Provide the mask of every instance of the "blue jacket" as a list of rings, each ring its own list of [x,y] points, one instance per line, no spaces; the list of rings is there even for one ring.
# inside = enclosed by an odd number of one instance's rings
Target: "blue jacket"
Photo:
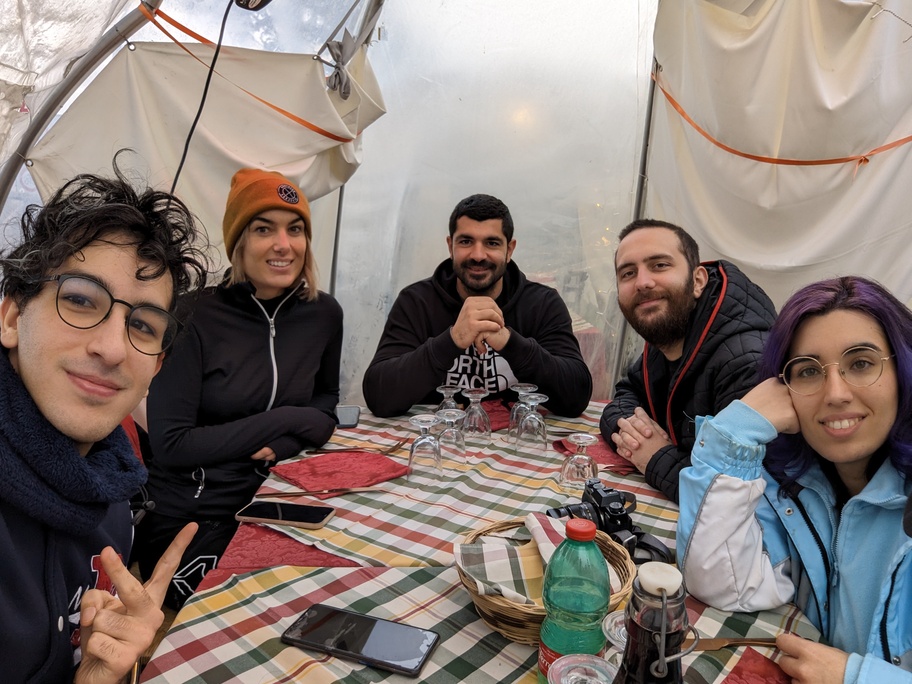
[[[800,478],[797,499],[788,497],[762,466],[766,445],[777,437],[776,429],[762,416],[738,400],[714,417],[698,418],[697,442],[692,453],[692,466],[681,472],[678,535],[679,560],[689,592],[710,605],[724,610],[751,611],[771,609],[794,601],[832,645],[849,653],[844,684],[872,682],[912,684],[912,540],[902,530],[902,516],[912,485],[887,459],[862,492],[850,499],[838,515],[832,488],[816,464]]]

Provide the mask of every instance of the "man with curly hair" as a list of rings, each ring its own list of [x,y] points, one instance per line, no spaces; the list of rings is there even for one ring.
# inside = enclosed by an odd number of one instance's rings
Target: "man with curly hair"
[[[174,196],[147,188],[135,190],[114,163],[115,179],[83,174],[66,183],[43,207],[30,206],[21,220],[22,243],[0,256],[0,344],[0,554],[0,671],[5,682],[121,682],[149,645],[163,619],[160,607],[165,588],[196,527],[188,525],[162,560],[155,576],[143,587],[124,566],[133,539],[129,500],[145,481],[146,473],[119,423],[140,403],[181,325],[176,314],[179,302],[189,291],[205,283],[208,261],[197,242],[199,235],[190,211]]]

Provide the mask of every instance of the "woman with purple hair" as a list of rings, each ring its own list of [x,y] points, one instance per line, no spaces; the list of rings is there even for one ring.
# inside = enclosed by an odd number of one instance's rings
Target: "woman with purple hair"
[[[851,276],[810,284],[789,298],[770,332],[761,362],[760,377],[767,379],[714,417],[697,418],[698,433],[690,467],[681,472],[677,552],[689,591],[707,604],[724,610],[749,611],[772,609],[794,601],[821,632],[823,644],[782,633],[776,641],[783,654],[778,664],[796,683],[912,682],[912,540],[902,528],[912,481],[912,312],[880,285],[864,278]]]

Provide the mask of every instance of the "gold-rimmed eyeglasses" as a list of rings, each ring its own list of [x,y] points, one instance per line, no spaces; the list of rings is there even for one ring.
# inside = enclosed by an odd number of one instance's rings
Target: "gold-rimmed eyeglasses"
[[[895,355],[881,356],[881,351],[865,346],[859,346],[846,350],[839,361],[825,364],[821,364],[816,358],[805,356],[795,357],[786,363],[779,377],[793,393],[805,396],[815,394],[824,386],[828,366],[837,366],[839,374],[849,384],[856,387],[866,387],[874,384],[882,375],[886,361]]]
[[[56,309],[59,316],[66,324],[78,329],[90,329],[100,324],[108,318],[115,304],[121,304],[130,309],[125,321],[128,338],[132,346],[143,355],[157,356],[169,348],[181,326],[180,322],[170,313],[154,305],[137,305],[115,298],[104,285],[88,277],[75,274],[58,274],[39,279],[33,282],[53,282],[57,283]]]

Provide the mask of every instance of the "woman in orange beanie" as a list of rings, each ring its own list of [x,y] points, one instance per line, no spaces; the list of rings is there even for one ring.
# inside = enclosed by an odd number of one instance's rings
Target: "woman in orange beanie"
[[[318,290],[309,206],[299,187],[278,173],[248,168],[239,170],[232,179],[223,222],[224,245],[232,266],[221,285],[206,292],[196,304],[188,330],[150,388],[147,408],[152,455],[149,463],[148,498],[156,504],[138,526],[136,546],[141,573],[146,577],[177,531],[188,521],[199,522],[200,529],[184,558],[166,601],[179,608],[223,552],[236,529],[235,513],[252,498],[271,464],[328,441],[336,424],[334,409],[339,399],[339,373],[342,338],[342,310],[332,296]]]

